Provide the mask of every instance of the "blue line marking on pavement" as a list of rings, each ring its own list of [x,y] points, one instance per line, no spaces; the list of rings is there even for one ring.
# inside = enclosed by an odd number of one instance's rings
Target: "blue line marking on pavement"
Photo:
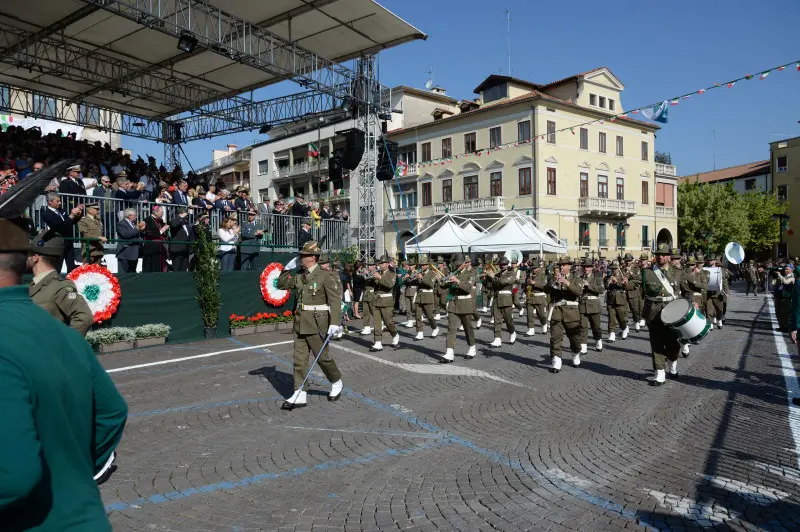
[[[127,414],[129,418],[143,417],[175,412],[199,410],[208,409],[218,407],[242,405],[243,404],[257,403],[283,399],[283,396],[274,396],[270,397],[247,399],[208,403],[167,408],[140,412],[131,413]]]
[[[386,457],[407,456],[419,452],[450,444],[450,440],[442,440],[418,445],[414,447],[402,449],[388,449],[384,451],[369,454],[358,458],[337,460],[321,463],[314,466],[294,468],[280,473],[265,473],[232,481],[225,481],[161,494],[157,494],[137,499],[131,502],[118,502],[105,505],[106,512],[117,511],[122,511],[132,508],[178,500],[199,494],[205,494],[249,486],[272,480],[295,477],[311,471],[325,471],[354,465],[368,463]]]

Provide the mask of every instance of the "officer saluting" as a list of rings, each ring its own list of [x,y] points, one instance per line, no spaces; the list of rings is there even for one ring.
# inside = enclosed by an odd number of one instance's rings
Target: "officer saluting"
[[[330,335],[338,334],[342,317],[341,313],[342,293],[338,277],[335,273],[323,270],[318,263],[321,251],[316,241],[308,241],[301,247],[299,259],[302,265],[300,270],[284,269],[278,279],[278,288],[286,290],[295,289],[297,299],[294,320],[294,394],[282,404],[281,408],[289,410],[293,408],[307,406],[307,383],[304,389],[300,389],[309,370],[309,350],[314,358],[319,354],[323,344],[325,334]],[[328,400],[335,401],[340,398],[343,387],[340,371],[331,356],[327,346],[319,358],[318,364],[332,385]]]
[[[50,231],[45,231],[36,237],[33,244],[30,248],[27,260],[27,268],[33,273],[34,277],[28,288],[29,295],[33,302],[40,306],[56,319],[74,329],[85,336],[94,322],[93,315],[84,297],[79,294],[73,281],[63,278],[55,268],[60,263],[64,253],[64,240],[60,237],[54,237],[45,241],[46,235]]]
[[[662,309],[670,302],[678,298],[678,272],[670,261],[671,250],[667,244],[661,242],[655,252],[657,263],[650,269],[642,269],[642,281],[645,297],[644,316],[648,327],[654,368],[656,372],[654,379],[650,381],[650,386],[661,386],[666,380],[667,361],[669,361],[669,373],[672,378],[678,378],[677,364],[680,348],[677,335],[662,323],[660,314]]]

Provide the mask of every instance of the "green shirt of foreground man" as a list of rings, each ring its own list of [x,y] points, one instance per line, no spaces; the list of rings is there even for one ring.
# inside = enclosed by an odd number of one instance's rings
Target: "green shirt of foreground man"
[[[51,315],[30,300],[27,286],[21,286],[29,244],[25,232],[13,221],[0,218],[0,317],[0,388],[0,409],[2,420],[0,435],[0,530],[72,531],[91,532],[111,530],[94,476],[110,463],[113,451],[121,438],[127,416],[127,406],[88,344],[79,333],[54,319]]]

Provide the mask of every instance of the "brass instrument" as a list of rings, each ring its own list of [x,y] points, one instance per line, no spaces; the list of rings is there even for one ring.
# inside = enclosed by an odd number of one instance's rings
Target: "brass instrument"
[[[430,263],[429,267],[435,274],[438,278],[438,279],[442,279],[446,276],[445,275],[436,265]]]

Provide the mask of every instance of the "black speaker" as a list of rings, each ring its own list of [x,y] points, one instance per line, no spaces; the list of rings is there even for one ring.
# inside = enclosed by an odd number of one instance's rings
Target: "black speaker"
[[[340,158],[341,167],[348,170],[355,170],[358,166],[363,156],[365,149],[365,135],[364,131],[357,129],[350,129],[342,133],[345,139],[345,145]]]

